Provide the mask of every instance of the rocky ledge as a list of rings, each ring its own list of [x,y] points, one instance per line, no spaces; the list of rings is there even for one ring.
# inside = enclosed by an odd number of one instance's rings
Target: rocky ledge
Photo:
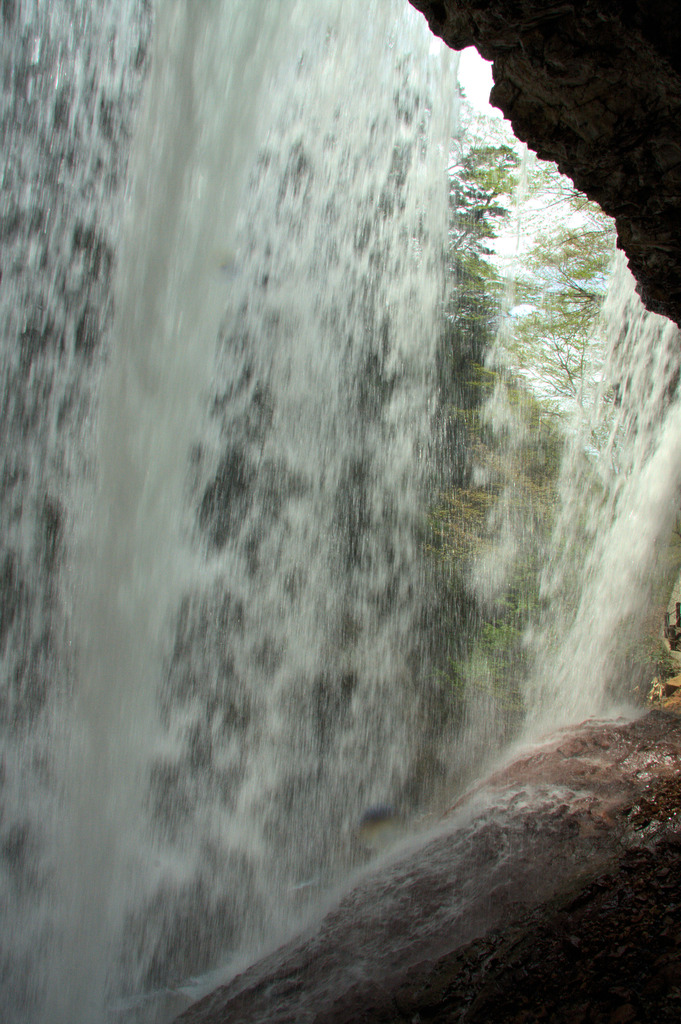
[[[678,3],[667,0],[572,0],[410,0],[426,17],[432,31],[456,50],[473,45],[492,63],[495,85],[490,99],[512,123],[516,135],[544,158],[556,162],[560,170],[616,220],[619,247],[625,251],[646,307],[681,323],[681,21]]]
[[[363,1024],[476,1024],[548,1021],[569,1024],[672,1024],[681,1012],[681,718],[655,710],[634,722],[588,723],[566,730],[517,758],[459,801],[427,838],[403,846],[372,868],[316,926],[194,1005],[177,1020],[183,1024]]]

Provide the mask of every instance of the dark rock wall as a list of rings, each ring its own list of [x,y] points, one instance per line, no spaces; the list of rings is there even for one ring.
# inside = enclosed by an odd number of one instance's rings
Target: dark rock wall
[[[532,0],[410,0],[425,15],[433,32],[457,50],[474,44],[483,56],[492,61],[495,86],[490,99],[512,123],[515,133],[544,159],[556,161],[560,170],[616,220],[619,246],[625,251],[645,305],[681,324],[681,7],[676,0],[574,0],[570,2]]]

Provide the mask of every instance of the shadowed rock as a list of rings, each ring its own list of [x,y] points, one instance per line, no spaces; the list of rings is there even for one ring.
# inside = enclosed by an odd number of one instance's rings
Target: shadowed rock
[[[546,942],[551,945],[557,906],[574,913],[582,900],[599,902],[604,872],[635,873],[637,858],[654,862],[657,846],[681,841],[681,719],[657,711],[631,723],[587,723],[558,733],[546,743],[522,755],[461,799],[428,836],[405,844],[364,875],[315,928],[257,964],[186,1011],[179,1019],[184,1024],[266,1024],[370,1022],[517,1020],[512,1016],[495,1016],[496,981],[519,942],[531,951],[533,930],[548,927]],[[521,963],[517,976],[504,978],[506,996],[513,1008],[524,989]],[[559,950],[574,961],[580,947],[567,936],[557,939]],[[610,953],[599,945],[600,924],[593,932],[587,971],[595,956]],[[662,1006],[662,996],[651,995],[649,1003]],[[613,896],[598,914],[616,906]],[[494,960],[494,949],[504,950],[502,958]]]
[[[619,247],[625,251],[646,307],[681,323],[681,45],[681,21],[677,4],[666,0],[547,2],[540,0],[410,0],[425,15],[432,31],[456,50],[474,45],[485,58],[492,60],[495,85],[490,99],[511,122],[516,135],[545,159],[551,160],[616,221]]]

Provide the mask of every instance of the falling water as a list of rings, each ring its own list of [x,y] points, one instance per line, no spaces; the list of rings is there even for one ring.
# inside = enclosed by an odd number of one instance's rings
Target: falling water
[[[301,4],[282,14],[276,51],[284,54],[264,97],[259,144],[235,228],[201,247],[204,274],[215,279],[222,304],[213,378],[198,389],[207,411],[192,440],[184,470],[191,518],[175,537],[190,562],[177,601],[167,601],[167,571],[159,584],[170,631],[157,693],[160,720],[155,742],[147,745],[150,782],[146,803],[159,867],[140,894],[126,924],[132,950],[142,933],[145,953],[124,966],[146,988],[177,981],[245,943],[260,943],[288,925],[292,912],[329,884],[354,858],[352,829],[371,803],[404,804],[419,797],[431,747],[444,744],[442,697],[435,683],[415,690],[415,673],[429,674],[432,639],[422,628],[434,601],[421,552],[435,401],[435,369],[447,204],[445,166],[451,122],[449,59],[429,57],[430,42],[413,14],[377,4],[367,27],[350,6]],[[192,306],[173,317],[195,332],[206,311]],[[359,95],[351,107],[338,98],[344,82],[355,82]],[[162,435],[176,448],[179,434],[170,423]],[[187,415],[184,395],[170,415]],[[215,203],[207,196],[208,218],[215,218]]]
[[[154,55],[132,158],[132,187],[120,260],[111,359],[103,380],[97,420],[99,477],[73,563],[80,577],[74,603],[74,632],[78,649],[78,672],[65,772],[67,793],[58,870],[64,905],[64,951],[56,959],[47,1014],[51,1021],[99,1018],[108,965],[133,900],[142,899],[154,881],[147,869],[153,855],[144,845],[145,787],[157,729],[157,696],[169,610],[179,598],[184,577],[181,512],[187,453],[200,422],[200,402],[207,388],[224,295],[218,273],[207,273],[212,255],[232,232],[251,147],[259,91],[276,18],[251,4],[205,5],[198,12],[185,4],[166,4],[157,14]],[[232,61],[224,60],[223,45],[230,38]],[[224,109],[237,110],[225,128]]]
[[[278,939],[363,858],[355,827],[366,808],[389,804],[404,821],[423,812],[448,769],[458,724],[440,669],[458,649],[434,567],[424,555],[427,506],[463,460],[442,424],[442,312],[446,304],[447,156],[453,126],[456,58],[433,47],[423,21],[404,3],[321,0],[165,0],[152,11],[146,0],[18,0],[2,5],[4,159],[1,213],[3,359],[2,754],[0,980],[4,1017],[10,1024],[161,1020],[163,995],[199,973]],[[579,593],[571,585],[577,453],[566,469],[552,570],[544,581],[547,634],[536,631],[536,650],[546,653],[558,615],[572,656],[537,667],[527,703],[552,719],[603,711],[615,688],[607,641],[645,596],[645,571],[678,491],[676,365],[673,329],[644,315],[631,297],[610,303],[617,362],[606,372],[620,392],[609,477],[585,515],[594,543]],[[606,579],[624,580],[616,611]],[[609,617],[590,625],[606,593]]]
[[[591,413],[576,425],[563,461],[559,484],[560,508],[552,539],[550,561],[542,576],[543,618],[527,640],[534,652],[534,669],[528,681],[529,732],[632,706],[636,683],[628,664],[651,600],[652,590],[681,500],[681,401],[677,392],[680,372],[679,329],[670,320],[646,311],[635,292],[634,281],[622,256],[618,256],[601,317],[608,355]]]
[[[8,1019],[81,1022],[155,1013],[146,997],[275,934],[358,858],[354,829],[363,809],[380,802],[413,812],[442,760],[448,726],[445,696],[435,681],[437,602],[423,550],[425,510],[433,482],[439,331],[447,224],[447,162],[456,66],[451,54],[436,55],[420,18],[401,4],[265,3],[158,4],[150,56],[145,52],[150,16],[144,4],[90,6],[64,2],[3,7],[6,45],[23,54],[5,99],[25,182],[39,181],[46,198],[21,193],[9,162],[4,177],[26,208],[17,235],[27,254],[12,255],[17,231],[5,230],[13,284],[4,309],[20,341],[24,391],[40,386],[49,403],[31,406],[38,428],[26,437],[13,383],[3,393],[17,424],[7,459],[45,462],[26,482],[5,574],[11,640],[3,770],[6,945],[2,966]],[[46,639],[40,696],[28,707],[35,671],[25,665],[29,630]],[[146,85],[123,191],[138,87],[146,67]],[[33,553],[25,531],[43,531],[41,562],[30,576]],[[40,297],[20,292],[33,269]],[[115,250],[117,270],[111,312],[109,280]],[[50,602],[50,622],[42,622],[38,601]]]
[[[70,743],[80,742],[72,711],[78,688],[76,641],[72,625],[75,563],[66,558],[81,515],[76,495],[92,476],[96,455],[91,439],[98,384],[107,353],[113,262],[120,237],[118,197],[125,183],[128,148],[125,141],[139,97],[149,30],[149,15],[136,0],[73,3],[6,3],[2,5],[2,108],[3,138],[0,314],[2,326],[2,575],[1,808],[2,852],[0,968],[2,1016],[6,1021],[40,1021],[49,974],[49,954],[65,942],[62,892],[68,880],[63,865],[72,842],[66,766]],[[79,863],[72,863],[71,888],[77,887]],[[94,833],[83,823],[86,845]]]

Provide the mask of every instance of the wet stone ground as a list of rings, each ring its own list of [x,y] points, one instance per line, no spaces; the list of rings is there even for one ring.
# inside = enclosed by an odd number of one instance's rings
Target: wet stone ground
[[[674,1024],[681,1020],[681,718],[656,710],[633,722],[587,723],[562,732],[514,760],[454,806],[443,822],[445,830],[369,872],[316,927],[187,1010],[180,1020],[185,1024],[267,1022],[271,1024],[512,1024],[546,1021],[562,1024]]]
[[[681,1018],[681,837],[676,838],[628,851],[615,869],[600,875],[568,897],[548,902],[508,929],[495,931],[413,977],[393,995],[391,1011],[379,1006],[369,1015],[357,1015],[352,1020],[408,1022],[466,1022],[470,1024],[527,1024],[538,1020],[568,1024],[633,1024],[637,1022],[678,1022]]]

